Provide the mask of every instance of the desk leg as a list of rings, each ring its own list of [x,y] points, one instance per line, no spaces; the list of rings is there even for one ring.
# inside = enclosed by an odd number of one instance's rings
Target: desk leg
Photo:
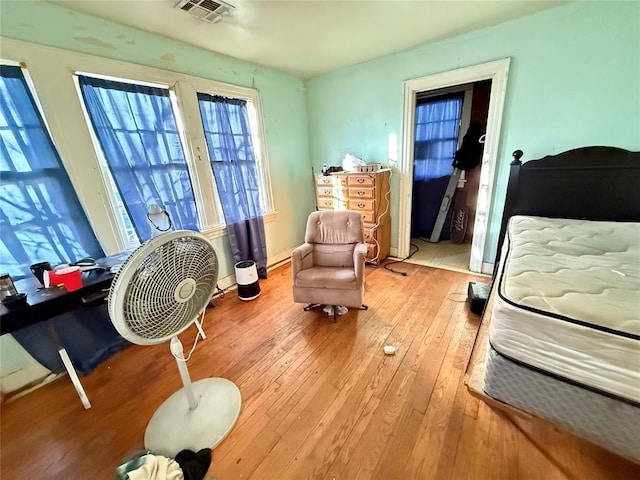
[[[90,409],[91,405],[73,365],[69,356],[65,348],[59,349],[59,354],[65,367],[80,398],[85,409]]]

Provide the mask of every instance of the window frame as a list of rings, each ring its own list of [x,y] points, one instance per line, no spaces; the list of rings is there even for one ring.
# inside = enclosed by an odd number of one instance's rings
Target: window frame
[[[135,247],[137,242],[128,240],[127,230],[124,224],[118,202],[118,193],[89,117],[78,80],[78,75],[107,79],[119,82],[150,86],[169,90],[170,98],[193,189],[199,223],[203,233],[211,233],[217,236],[225,233],[226,226],[210,161],[196,93],[205,93],[246,100],[247,108],[256,162],[261,207],[265,215],[275,213],[273,201],[266,148],[264,148],[264,129],[259,95],[256,90],[193,77],[189,80],[177,80],[172,84],[155,82],[82,71],[73,71],[73,80],[99,163],[105,186],[117,225],[123,249]]]
[[[90,118],[78,79],[78,75],[109,80],[136,85],[147,86],[167,90],[178,132],[193,193],[196,206],[196,214],[198,218],[198,223],[206,231],[208,226],[203,211],[205,210],[204,203],[198,203],[202,198],[202,184],[195,181],[194,165],[189,156],[190,152],[187,148],[184,127],[182,123],[182,116],[177,103],[175,94],[170,86],[162,84],[126,79],[77,71],[73,75],[73,79],[87,125],[98,161],[111,207],[114,215],[122,244],[124,249],[134,248],[140,245],[137,232],[134,239],[129,234],[129,229],[125,224],[125,217],[129,217],[129,222],[132,222],[122,200],[114,179]]]
[[[276,213],[273,200],[264,126],[260,95],[257,90],[211,81],[177,81],[174,87],[179,103],[183,107],[180,111],[184,116],[184,122],[193,156],[201,161],[203,152],[207,153],[207,158],[201,163],[206,163],[211,175],[216,201],[219,197],[208,154],[208,150],[197,97],[197,93],[203,93],[216,96],[245,100],[246,102],[256,164],[261,206],[265,216]],[[219,199],[216,204],[217,221],[213,229],[224,228],[224,219]]]
[[[36,97],[41,101],[41,112],[78,196],[93,229],[107,254],[113,254],[130,248],[119,219],[112,188],[101,171],[100,148],[96,148],[96,139],[89,124],[75,77],[76,73],[122,81],[168,87],[172,95],[172,100],[179,108],[176,117],[192,182],[202,232],[212,240],[227,234],[212,170],[210,165],[195,91],[245,100],[252,106],[251,122],[260,188],[261,203],[266,223],[275,220],[277,213],[274,205],[260,93],[257,89],[148,66],[140,65],[8,39],[3,46],[3,61],[9,65],[28,65]],[[47,54],[55,50],[56,56]],[[196,118],[198,128],[193,127]],[[188,94],[191,88],[193,95]]]
[[[65,183],[68,182],[73,186],[73,181],[65,163],[46,115],[37,90],[32,78],[30,70],[26,63],[22,61],[16,61],[0,57],[0,65],[19,68],[25,81],[27,92],[33,102],[34,110],[37,115],[42,127],[43,132],[47,136],[54,154],[57,158],[60,165],[60,173],[66,177]],[[88,228],[91,231],[99,249],[104,252],[105,250],[104,246],[94,229],[89,216],[79,192],[74,187],[74,193],[84,217],[89,221]],[[47,228],[51,228],[52,224],[48,224]],[[34,257],[29,260],[34,261]]]

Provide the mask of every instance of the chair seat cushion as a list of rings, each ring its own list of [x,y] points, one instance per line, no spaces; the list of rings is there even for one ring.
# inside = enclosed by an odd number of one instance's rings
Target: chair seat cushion
[[[360,288],[357,284],[355,273],[353,267],[343,268],[317,266],[299,271],[294,278],[294,286],[298,287],[315,288],[326,288],[350,290]]]

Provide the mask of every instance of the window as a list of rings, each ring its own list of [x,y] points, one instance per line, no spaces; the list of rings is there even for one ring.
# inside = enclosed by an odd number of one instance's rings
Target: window
[[[263,210],[260,204],[260,195],[257,178],[256,162],[249,125],[246,101],[198,93],[198,101],[211,164],[215,177],[226,223],[235,223],[263,215]]]
[[[31,92],[22,69],[17,66],[0,65],[0,269],[18,279],[31,275],[29,265],[46,260],[53,265],[77,260],[89,256],[97,258],[105,255],[96,239],[42,118],[34,96]]]
[[[255,90],[189,77],[170,82],[168,78],[169,72],[164,72],[160,77],[149,75],[156,83],[112,77],[88,73],[76,73],[75,78],[109,198],[119,232],[119,243],[125,248],[133,247],[151,236],[146,215],[149,204],[157,204],[167,210],[175,228],[222,232],[226,225],[222,205],[229,197],[224,195],[228,184],[222,183],[214,167],[221,159],[221,148],[227,148],[231,139],[234,146],[234,161],[240,160],[245,181],[240,187],[247,190],[256,207],[251,211],[266,214],[274,212],[261,125],[258,97]],[[205,98],[207,103],[216,98],[225,100],[232,110],[230,132],[223,131],[223,127],[203,114],[202,103]]]
[[[464,93],[461,93],[427,99],[423,101],[419,101],[416,107],[416,124],[414,156],[414,180],[426,180],[451,175],[453,170],[452,163],[457,148]]]
[[[118,194],[127,215],[120,209],[125,226],[130,222],[139,240],[144,241],[152,237],[147,218],[148,205],[155,204],[167,210],[174,226],[179,229],[198,230],[198,218],[193,190],[186,159],[168,89],[78,75],[78,79],[86,109]]]

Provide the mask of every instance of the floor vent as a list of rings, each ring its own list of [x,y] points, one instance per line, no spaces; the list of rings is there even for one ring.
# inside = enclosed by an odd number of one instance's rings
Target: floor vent
[[[184,11],[206,22],[213,23],[220,21],[222,17],[227,15],[234,11],[235,7],[229,4],[219,0],[182,0],[175,5],[175,7]]]

